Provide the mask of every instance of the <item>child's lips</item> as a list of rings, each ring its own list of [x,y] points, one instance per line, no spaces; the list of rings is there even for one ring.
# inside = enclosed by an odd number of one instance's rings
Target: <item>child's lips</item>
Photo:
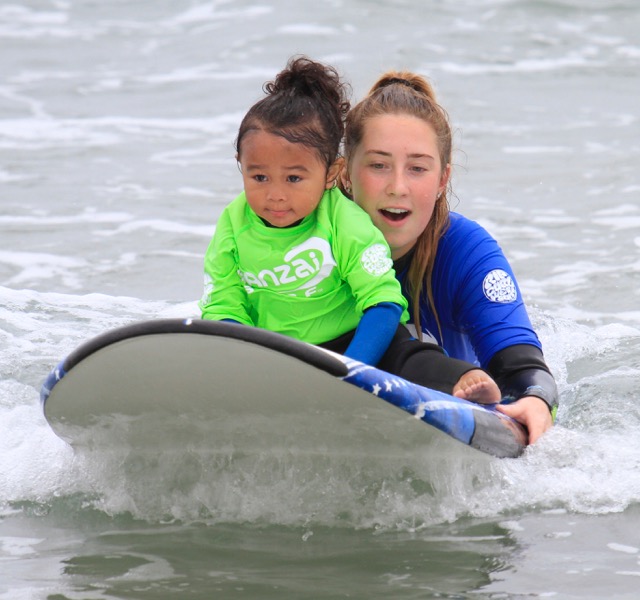
[[[277,218],[281,218],[287,216],[290,212],[290,210],[286,209],[275,210],[273,209],[269,209],[268,212],[271,216]]]

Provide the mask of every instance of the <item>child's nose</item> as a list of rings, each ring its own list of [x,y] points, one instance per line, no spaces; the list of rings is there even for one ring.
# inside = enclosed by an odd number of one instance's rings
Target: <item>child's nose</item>
[[[269,186],[268,195],[268,199],[276,202],[285,200],[286,197],[284,187],[276,184]]]

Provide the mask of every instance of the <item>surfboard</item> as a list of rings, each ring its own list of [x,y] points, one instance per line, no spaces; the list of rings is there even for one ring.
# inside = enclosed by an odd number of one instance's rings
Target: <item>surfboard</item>
[[[480,405],[414,384],[381,370],[276,333],[236,324],[195,319],[159,319],[134,323],[108,331],[84,343],[53,368],[41,387],[41,401],[46,419],[55,433],[74,447],[96,449],[127,445],[149,450],[173,448],[214,449],[235,448],[247,452],[268,448],[311,453],[332,452],[332,448],[348,446],[356,455],[373,447],[387,447],[397,453],[432,443],[462,445],[499,458],[515,458],[526,448],[527,436],[523,427],[490,406]]]

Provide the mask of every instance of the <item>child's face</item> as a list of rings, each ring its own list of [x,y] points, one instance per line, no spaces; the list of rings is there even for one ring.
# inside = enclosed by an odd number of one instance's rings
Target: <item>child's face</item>
[[[242,141],[238,159],[240,163],[247,201],[255,213],[275,227],[286,227],[302,219],[315,210],[325,190],[332,187],[339,168],[336,164],[328,170],[314,150],[302,144],[289,142],[280,136],[258,130],[248,133]]]

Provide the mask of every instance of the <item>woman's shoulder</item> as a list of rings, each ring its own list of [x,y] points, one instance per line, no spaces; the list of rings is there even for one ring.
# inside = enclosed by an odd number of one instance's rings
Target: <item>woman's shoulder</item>
[[[493,239],[492,237],[484,227],[477,222],[468,218],[461,214],[452,211],[450,214],[450,223],[448,228],[442,238],[449,238],[457,241],[466,239],[469,236],[484,237]]]
[[[451,212],[450,217],[450,223],[448,228],[442,236],[438,245],[435,269],[444,268],[449,274],[454,273],[461,277],[471,269],[490,263],[490,258],[501,257],[502,253],[497,242],[482,225],[458,213]],[[450,268],[453,264],[458,266],[454,269]]]
[[[485,228],[478,223],[458,213],[451,212],[448,227],[441,238],[438,247],[438,254],[458,253],[473,250],[487,243],[495,243],[494,238],[489,234]]]

